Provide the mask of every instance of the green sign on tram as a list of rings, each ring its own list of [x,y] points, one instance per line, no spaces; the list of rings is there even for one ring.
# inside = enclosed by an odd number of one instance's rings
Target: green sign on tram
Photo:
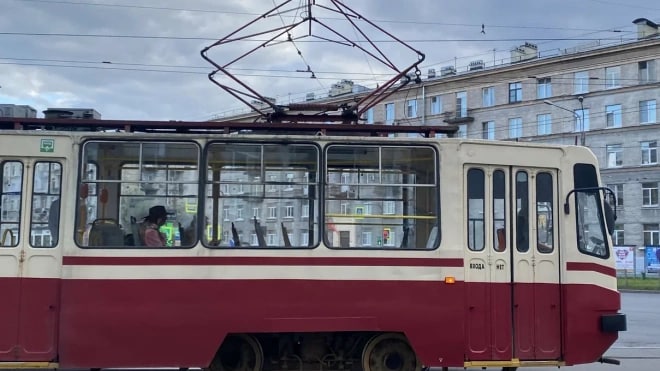
[[[54,152],[54,148],[55,142],[54,144],[54,139],[41,139],[40,150],[40,152],[46,152],[50,153]]]

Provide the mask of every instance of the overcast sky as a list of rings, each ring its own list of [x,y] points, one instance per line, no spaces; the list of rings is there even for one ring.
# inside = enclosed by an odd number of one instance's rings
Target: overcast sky
[[[199,51],[284,1],[276,0],[0,0],[0,103],[29,104],[40,112],[50,107],[95,108],[106,119],[167,120],[201,120],[245,106],[209,81],[207,75],[213,68],[200,57]],[[536,43],[542,56],[556,54],[562,49],[598,42],[611,43],[635,38],[634,18],[644,18],[660,22],[660,4],[646,0],[406,0],[343,0],[346,5],[426,55],[422,70],[424,77],[429,69],[456,64],[459,70],[473,60],[483,59],[487,66],[506,62],[510,49],[527,41]],[[232,71],[261,94],[277,98],[280,103],[304,99],[305,93],[326,94],[333,83],[345,78],[370,88],[392,76],[393,71],[356,49],[305,37],[294,44],[285,42],[264,48],[232,65]],[[396,66],[404,69],[416,60],[415,54],[363,22],[355,21]],[[239,35],[261,32],[301,20],[305,13],[296,9],[305,0],[295,0],[283,8],[292,11],[257,22]],[[209,55],[220,64],[226,64],[258,44],[254,40],[220,45],[210,50]],[[349,39],[360,40],[358,31],[319,6],[311,10],[318,19]],[[313,24],[312,33],[317,36],[337,38],[319,24]],[[292,32],[293,38],[306,35],[309,27],[305,24]],[[220,74],[219,82],[235,87],[231,80]],[[316,0],[316,4],[329,5],[329,0]],[[306,71],[308,66],[316,78]]]

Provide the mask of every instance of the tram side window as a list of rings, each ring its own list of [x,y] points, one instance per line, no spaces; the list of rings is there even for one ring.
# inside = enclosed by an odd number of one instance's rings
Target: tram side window
[[[390,248],[429,249],[437,247],[439,243],[439,219],[436,151],[432,148],[420,146],[357,145],[328,145],[326,156],[325,203],[325,243],[332,248]]]
[[[91,141],[84,144],[81,168],[81,184],[77,210],[77,231],[76,236],[78,244],[86,247],[109,248],[125,247],[136,248],[155,248],[192,247],[197,241],[197,225],[196,220],[199,183],[199,146],[195,143],[187,142],[131,141]],[[155,237],[144,239],[147,234]]]
[[[501,252],[506,250],[506,226],[505,211],[506,189],[506,180],[504,171],[500,170],[495,170],[493,173],[493,246],[496,251]]]
[[[484,249],[485,242],[484,238],[485,234],[485,225],[484,221],[485,213],[485,177],[483,169],[468,169],[467,178],[467,198],[468,222],[467,226],[468,230],[468,248],[473,251],[480,251]]]
[[[518,171],[516,175],[515,197],[516,201],[516,210],[517,214],[516,221],[516,247],[519,252],[527,252],[529,248],[529,184],[527,171]]]
[[[57,245],[59,240],[60,212],[61,183],[62,177],[62,167],[60,163],[54,162],[36,162],[34,167],[32,191],[32,208],[30,230],[30,244],[34,247],[53,247]]]
[[[549,173],[544,172],[536,174],[536,205],[537,227],[537,248],[540,253],[551,253],[554,249],[553,227],[554,225],[554,197],[553,176]]]
[[[603,199],[600,192],[587,189],[586,188],[598,187],[598,181],[596,168],[591,164],[575,164],[574,169],[575,203],[576,207],[575,215],[576,219],[576,229],[578,249],[582,253],[606,259],[609,258],[609,245],[605,227],[605,221],[602,206]]]
[[[290,144],[268,143],[233,143],[219,142],[210,144],[207,148],[206,179],[205,184],[203,242],[207,247],[230,248],[310,248],[318,245],[319,227],[319,179],[319,149],[316,145],[301,143]]]
[[[0,210],[0,247],[14,247],[18,245],[20,236],[19,232],[20,230],[22,196],[23,178],[23,163],[16,161],[7,161],[2,163],[2,186]]]

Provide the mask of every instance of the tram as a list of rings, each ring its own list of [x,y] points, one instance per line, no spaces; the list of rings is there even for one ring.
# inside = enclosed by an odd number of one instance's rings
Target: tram
[[[436,138],[429,127],[303,124],[254,126],[233,123],[203,124],[82,120],[0,119],[1,220],[0,275],[0,368],[83,368],[200,367],[213,371],[308,370],[417,371],[427,367],[486,367],[565,366],[595,362],[617,362],[603,356],[627,325],[621,312],[610,235],[615,212],[605,200],[609,191],[601,186],[596,158],[586,147]],[[146,241],[143,227],[154,209],[167,211],[155,220],[163,240],[158,247]],[[417,138],[382,135],[397,130],[418,131]]]

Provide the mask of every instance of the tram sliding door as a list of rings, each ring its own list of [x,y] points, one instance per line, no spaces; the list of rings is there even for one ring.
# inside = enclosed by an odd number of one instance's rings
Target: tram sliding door
[[[466,268],[466,327],[467,345],[466,354],[469,361],[492,360],[511,360],[513,355],[512,346],[512,324],[511,305],[512,301],[511,256],[509,249],[509,199],[509,169],[501,167],[478,165],[470,165],[465,168],[467,227]]]
[[[2,241],[0,249],[0,291],[4,297],[0,310],[0,361],[53,361],[56,357],[57,351],[56,346],[58,318],[61,251],[59,245],[59,200],[61,195],[62,161],[28,159],[30,158],[12,159],[4,158],[2,164],[1,213],[0,226]]]
[[[559,253],[556,225],[558,212],[557,179],[557,171],[549,169],[513,168],[511,172],[513,188],[511,210],[514,237],[512,250],[514,357],[523,360],[550,360],[559,359],[561,355],[561,320],[560,316]]]

